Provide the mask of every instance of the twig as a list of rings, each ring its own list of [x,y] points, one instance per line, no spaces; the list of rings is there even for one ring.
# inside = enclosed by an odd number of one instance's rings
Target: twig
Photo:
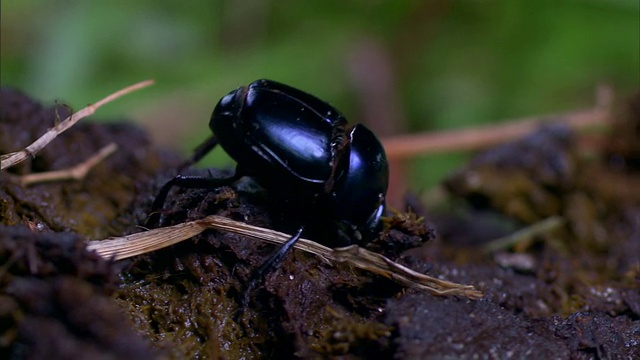
[[[71,127],[81,119],[91,115],[100,107],[122,96],[137,90],[149,86],[155,82],[152,80],[147,80],[142,82],[132,85],[116,92],[93,104],[91,104],[75,113],[70,116],[49,130],[30,145],[21,151],[0,155],[0,171],[20,163],[30,157],[33,157],[54,139],[59,135]]]
[[[117,150],[118,146],[114,143],[111,143],[104,147],[91,157],[79,164],[73,167],[68,169],[37,173],[25,175],[20,177],[21,183],[26,186],[37,183],[66,180],[80,180],[84,178],[91,169]]]
[[[524,118],[497,125],[457,130],[401,135],[384,138],[382,140],[388,158],[393,159],[405,158],[417,155],[457,150],[456,151],[470,150],[489,147],[523,136],[533,131],[541,125],[550,122],[564,124],[575,129],[582,129],[599,125],[606,125],[610,118],[610,109],[613,98],[613,92],[608,86],[599,86],[596,91],[596,106],[591,109],[562,114],[541,116]]]
[[[542,124],[551,121],[552,116],[528,118],[515,122],[486,127],[467,128],[460,130],[433,132],[393,136],[381,139],[388,158],[403,158],[430,153],[435,153],[455,150],[460,151],[490,147],[525,135],[533,131]],[[599,109],[564,114],[556,118],[555,123],[563,123],[573,128],[582,128],[605,123],[609,116],[609,112]]]
[[[106,258],[112,258],[118,260],[157,250],[177,243],[197,235],[207,229],[215,229],[232,232],[275,244],[282,244],[291,237],[286,234],[272,230],[253,226],[218,216],[213,215],[202,219],[173,226],[151,230],[122,237],[108,239],[100,241],[88,241],[87,248]],[[484,295],[472,286],[459,284],[439,279],[416,272],[392,261],[381,255],[356,246],[332,249],[310,240],[300,238],[294,248],[314,254],[329,263],[334,262],[345,263],[392,279],[402,285],[409,287],[428,291],[436,295],[453,295],[462,296],[472,299],[479,299]]]
[[[565,220],[559,216],[552,216],[515,232],[511,234],[491,241],[484,245],[483,248],[483,253],[492,253],[499,250],[506,249],[514,245],[530,240],[536,236],[549,232],[558,228],[564,224]]]

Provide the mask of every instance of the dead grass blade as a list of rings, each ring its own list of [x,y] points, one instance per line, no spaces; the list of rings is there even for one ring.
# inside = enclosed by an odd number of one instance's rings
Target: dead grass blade
[[[560,114],[539,116],[503,121],[489,126],[471,127],[454,130],[397,135],[381,139],[386,152],[386,156],[390,159],[402,159],[414,156],[454,151],[476,150],[491,147],[523,136],[534,131],[544,124],[563,124],[573,129],[584,129],[598,127],[605,128],[610,125],[611,117],[611,108],[614,96],[612,88],[605,86],[601,86],[596,89],[596,103],[594,108]]]
[[[80,120],[93,114],[100,107],[114,100],[127,94],[155,83],[153,80],[147,80],[127,87],[112,94],[99,101],[84,108],[73,114],[46,132],[39,138],[23,150],[6,154],[0,155],[0,171],[20,163],[30,157],[33,157],[59,135],[74,125]]]
[[[168,227],[155,229],[131,235],[98,241],[89,241],[87,248],[107,258],[118,260],[157,250],[177,243],[197,235],[207,229],[214,229],[232,232],[274,244],[282,244],[291,236],[280,232],[250,225],[213,215],[202,219]],[[324,261],[330,263],[343,263],[369,271],[389,278],[406,287],[424,290],[436,295],[449,295],[462,296],[471,299],[479,299],[483,297],[482,292],[469,285],[459,284],[435,278],[412,270],[392,261],[381,255],[356,246],[332,249],[310,240],[300,238],[294,248],[317,255]]]
[[[114,143],[111,143],[104,147],[95,154],[83,162],[73,167],[68,169],[29,174],[20,177],[21,183],[26,186],[32,185],[38,183],[69,180],[82,180],[92,168],[101,162],[117,150],[118,146]]]

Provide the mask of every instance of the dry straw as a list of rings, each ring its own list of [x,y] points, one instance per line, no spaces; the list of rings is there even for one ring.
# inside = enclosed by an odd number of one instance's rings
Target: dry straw
[[[103,257],[118,260],[158,250],[193,237],[208,229],[214,229],[227,231],[275,244],[282,244],[289,239],[290,235],[264,228],[249,225],[245,223],[234,221],[224,217],[212,215],[198,220],[167,227],[150,230],[126,236],[88,242],[88,249],[95,251]],[[460,284],[439,279],[414,271],[383,256],[354,245],[342,248],[329,248],[313,241],[301,238],[295,245],[296,249],[311,253],[330,263],[343,263],[381,275],[391,279],[406,287],[424,290],[436,295],[453,295],[476,299],[482,298],[483,294],[472,286]]]

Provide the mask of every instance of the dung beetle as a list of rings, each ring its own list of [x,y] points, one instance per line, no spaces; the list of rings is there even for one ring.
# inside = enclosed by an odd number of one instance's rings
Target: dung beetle
[[[381,218],[385,209],[385,197],[388,185],[388,165],[383,147],[373,133],[363,125],[348,126],[345,117],[328,103],[297,89],[271,80],[258,80],[232,91],[221,99],[215,107],[209,123],[213,135],[197,148],[189,164],[195,163],[219,144],[237,163],[235,175],[224,179],[178,175],[162,187],[152,206],[151,224],[156,221],[169,191],[174,186],[193,188],[212,188],[231,184],[244,176],[251,177],[268,192],[270,202],[288,218],[288,222],[300,224],[297,232],[270,258],[263,264],[260,273],[277,263],[299,238],[303,231],[307,231],[312,239],[330,246],[344,246],[352,244],[362,244],[369,240],[380,230]]]

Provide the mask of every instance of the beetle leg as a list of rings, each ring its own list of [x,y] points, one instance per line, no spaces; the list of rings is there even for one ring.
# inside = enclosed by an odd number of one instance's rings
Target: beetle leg
[[[245,290],[240,310],[242,312],[247,308],[250,299],[250,295],[261,282],[268,273],[276,269],[282,261],[284,257],[300,238],[305,226],[301,226],[296,233],[290,238],[274,253],[253,273]]]
[[[229,185],[237,181],[242,176],[237,172],[233,175],[226,178],[216,178],[197,176],[190,176],[178,175],[169,181],[161,188],[152,205],[151,213],[147,220],[146,225],[148,227],[153,227],[160,223],[160,213],[159,211],[163,206],[169,192],[173,186],[198,189],[207,188],[217,188],[223,186]]]
[[[218,138],[213,134],[201,144],[196,147],[191,158],[183,163],[178,169],[179,172],[187,168],[200,160],[205,156],[218,145]]]

